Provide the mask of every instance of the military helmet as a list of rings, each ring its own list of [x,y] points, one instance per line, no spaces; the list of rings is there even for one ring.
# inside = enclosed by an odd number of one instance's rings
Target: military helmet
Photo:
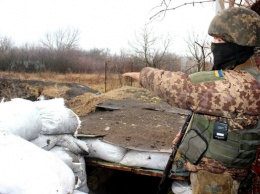
[[[260,46],[260,16],[255,12],[249,9],[240,7],[235,7],[226,9],[216,15],[213,19],[208,29],[208,34],[214,37],[218,37],[226,41],[235,43],[242,46]]]

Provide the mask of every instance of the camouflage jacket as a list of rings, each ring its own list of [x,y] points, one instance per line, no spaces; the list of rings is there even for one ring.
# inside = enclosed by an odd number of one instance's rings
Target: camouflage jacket
[[[255,57],[256,67],[257,65],[259,69],[260,67],[260,47],[256,47],[255,50]]]
[[[228,118],[229,126],[229,130],[237,130],[251,128],[255,125],[260,117],[260,86],[256,79],[252,75],[245,71],[241,70],[231,70],[223,71],[223,79],[218,79],[214,81],[210,81],[193,83],[190,78],[194,75],[189,75],[182,72],[172,72],[155,69],[147,67],[142,70],[140,74],[140,84],[145,88],[155,93],[166,101],[170,105],[195,112],[204,114],[204,117],[211,120],[215,120],[219,117],[224,118],[222,117]],[[186,170],[195,172],[202,169],[207,170],[213,173],[223,173],[231,175],[236,180],[240,181],[247,175],[248,169],[227,168],[219,162],[213,159],[203,157],[198,165],[194,165],[188,162],[184,165]],[[199,75],[206,77],[208,72],[200,72]]]
[[[140,72],[140,84],[145,88],[155,93],[169,104],[176,107],[199,113],[204,114],[207,119],[214,120],[224,117],[228,119],[229,126],[229,130],[236,130],[252,128],[257,122],[260,117],[260,86],[256,79],[252,75],[245,71],[227,70],[222,72],[224,76],[223,78],[215,81],[209,81],[196,83],[192,83],[190,77],[193,76],[182,72],[173,72],[155,69],[147,67]],[[207,74],[207,72],[200,72],[199,76],[203,76]]]

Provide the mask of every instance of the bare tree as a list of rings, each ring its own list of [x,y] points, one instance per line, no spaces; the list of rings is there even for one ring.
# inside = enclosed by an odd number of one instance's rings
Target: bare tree
[[[13,47],[14,44],[12,40],[10,40],[12,39],[4,36],[2,37],[0,37],[0,51],[1,53],[10,51]]]
[[[159,17],[162,18],[166,16],[167,11],[172,11],[184,6],[189,5],[194,5],[192,6],[200,5],[206,3],[213,3],[217,1],[220,5],[222,9],[224,9],[232,7],[245,7],[250,8],[252,4],[259,0],[206,0],[188,1],[186,0],[181,2],[183,3],[176,6],[171,6],[174,1],[175,0],[162,0],[160,4],[152,9],[154,10],[158,10],[159,8],[159,11],[156,11],[150,18],[151,20]]]
[[[252,4],[256,2],[258,0],[219,0],[223,5],[224,3],[224,7],[222,8],[238,7],[245,7],[250,8]]]
[[[205,71],[206,69],[206,61],[208,57],[209,59],[211,52],[210,45],[210,41],[208,36],[200,36],[193,31],[190,35],[189,33],[188,39],[186,41],[188,48],[188,49],[190,53],[196,61],[197,71]],[[191,67],[189,68],[193,68],[195,67]]]
[[[11,66],[12,58],[14,51],[14,45],[13,41],[9,38],[5,36],[1,36],[0,39],[0,69],[3,70],[10,70]]]
[[[45,39],[41,40],[40,43],[41,43],[43,47],[53,50],[55,50],[56,49],[61,51],[75,49],[78,47],[79,37],[80,33],[78,29],[75,29],[67,28],[64,30],[60,29],[53,33],[48,33],[45,35]]]
[[[135,40],[131,43],[129,43],[134,52],[134,55],[138,61],[147,66],[158,68],[165,63],[165,57],[171,44],[171,39],[168,35],[166,38],[160,37],[155,37],[147,27],[145,27],[140,33],[135,36]]]

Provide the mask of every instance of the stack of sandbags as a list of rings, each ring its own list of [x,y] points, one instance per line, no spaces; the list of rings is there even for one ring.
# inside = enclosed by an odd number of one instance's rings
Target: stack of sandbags
[[[102,141],[102,138],[94,137],[88,137],[80,134],[79,133],[78,138],[87,143],[89,150],[89,154],[87,157],[91,158],[95,158],[110,162],[117,163],[119,163],[126,166],[137,167],[141,167],[149,169],[160,170],[164,170],[168,160],[170,156],[170,152],[154,151],[136,150],[123,147]]]
[[[55,156],[58,161],[62,162],[73,172],[74,176],[73,180],[75,180],[73,189],[78,192],[88,193],[88,191],[84,158],[80,155],[84,155],[88,154],[88,148],[85,142],[74,137],[74,133],[80,126],[80,119],[75,113],[64,105],[64,99],[61,98],[49,100],[33,102],[28,100],[16,98],[8,102],[0,103],[0,130],[1,134],[16,135],[28,141],[27,143],[41,150],[37,155],[40,155],[49,150],[48,154]],[[30,152],[26,153],[21,146],[18,150],[22,155],[17,158],[17,167],[28,170],[23,162],[19,163],[20,159],[26,161],[25,157],[30,158]],[[9,157],[6,152],[1,157],[8,158],[1,168],[9,169],[13,168],[7,163]],[[22,181],[30,182],[34,175],[30,175],[30,173],[25,173]],[[54,163],[51,169],[48,163],[46,165],[38,166],[39,169],[44,169],[48,168],[47,171],[56,167]],[[12,143],[10,139],[10,143],[5,141],[5,146],[11,146]],[[61,192],[57,190],[57,193],[73,193],[71,192]],[[0,186],[6,184],[5,182],[0,182]],[[63,180],[60,184],[66,185]],[[49,176],[53,176],[51,172]],[[24,193],[22,189],[20,193]],[[58,149],[63,150],[58,152]],[[52,193],[50,192],[42,192],[45,193]]]
[[[0,170],[1,174],[0,179],[0,194],[11,194],[9,193],[17,194],[47,194],[63,194],[68,193],[72,194],[74,192],[75,182],[75,177],[71,169],[63,162],[58,158],[51,153],[44,150],[25,140],[18,136],[6,132],[0,131],[0,151],[1,155],[0,166]]]
[[[86,155],[89,151],[86,143],[74,137],[75,133],[80,126],[81,122],[78,116],[70,109],[66,107],[63,98],[56,98],[56,99],[37,101],[34,102],[36,106],[39,111],[42,125],[41,131],[38,137],[30,141],[40,147],[51,152],[61,159],[65,163],[71,168],[74,173],[75,177],[77,181],[75,187],[77,190],[88,193],[87,180],[85,166],[85,161],[82,155]]]

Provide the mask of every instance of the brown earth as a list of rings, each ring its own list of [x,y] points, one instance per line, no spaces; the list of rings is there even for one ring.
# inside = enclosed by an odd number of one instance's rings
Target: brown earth
[[[63,83],[47,82],[28,80],[26,81],[10,79],[0,79],[0,95],[1,99],[9,100],[17,97],[35,101],[40,95],[44,95],[46,99],[57,98],[64,98],[67,107],[73,110],[81,119],[82,125],[78,132],[79,135],[94,136],[100,136],[104,141],[121,146],[138,150],[161,151],[165,151],[170,152],[173,138],[182,127],[188,112],[181,109],[173,108],[155,95],[144,89],[136,87],[130,87],[126,86],[106,93],[102,93],[82,85],[69,83]]]

